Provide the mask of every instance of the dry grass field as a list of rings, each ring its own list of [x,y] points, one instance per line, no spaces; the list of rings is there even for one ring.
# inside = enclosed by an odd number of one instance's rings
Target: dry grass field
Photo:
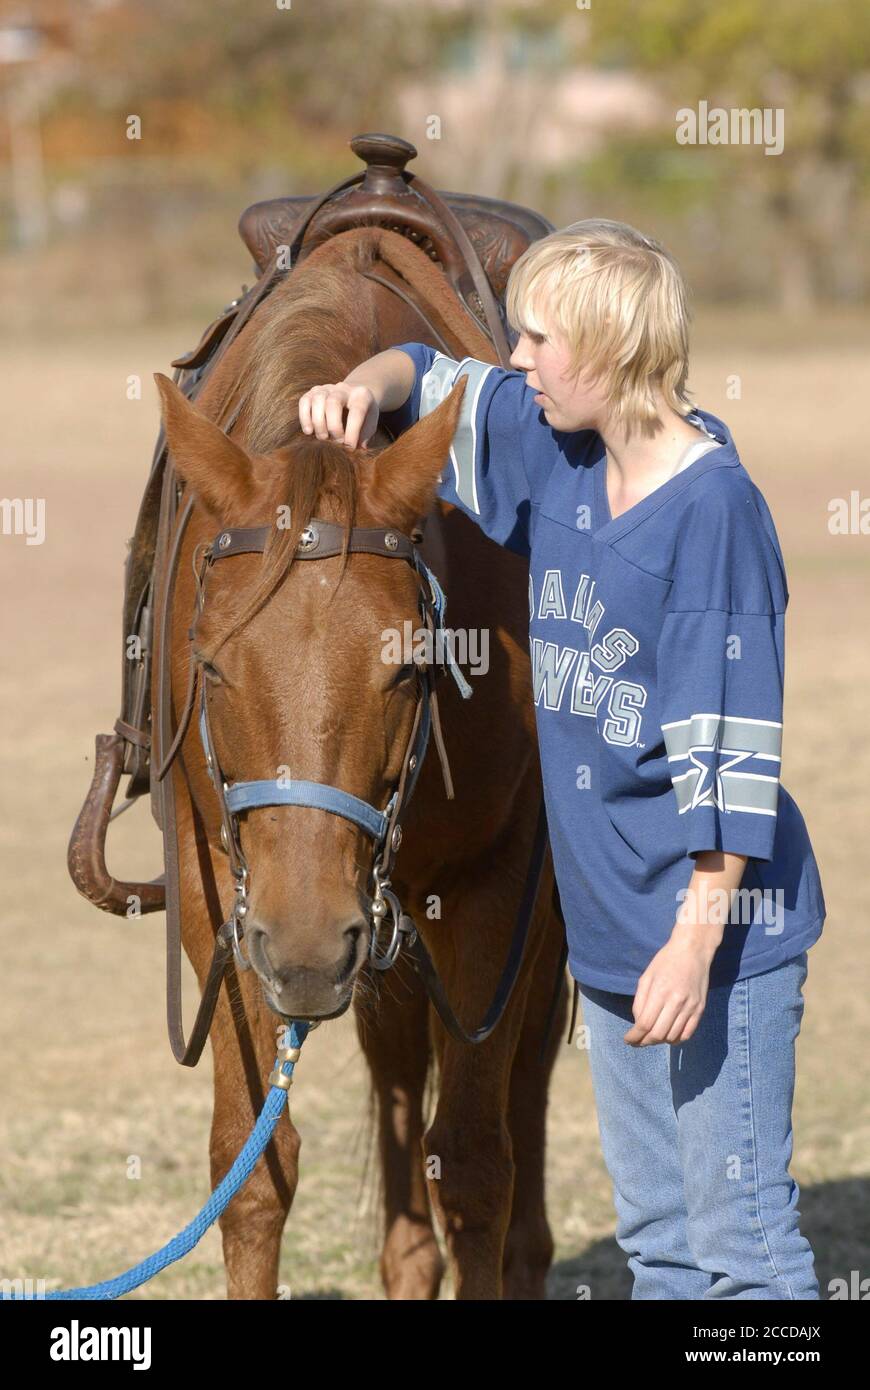
[[[210,1052],[194,1072],[176,1066],[165,1037],[163,916],[129,923],[103,915],[77,896],[66,873],[66,844],[90,779],[95,731],[109,731],[119,710],[122,565],[156,433],[157,407],[151,373],[197,341],[201,325],[9,342],[0,351],[3,398],[3,496],[46,499],[46,542],[28,547],[21,536],[0,536],[3,659],[0,671],[0,878],[2,889],[2,968],[0,972],[0,1277],[31,1276],[55,1288],[111,1277],[161,1245],[194,1215],[208,1194],[207,1152],[211,1097]],[[701,314],[692,382],[699,403],[729,421],[746,465],[771,504],[788,568],[790,591],[783,779],[805,815],[818,855],[829,913],[822,939],[812,948],[798,1063],[793,1173],[801,1189],[802,1228],[815,1248],[823,1298],[832,1277],[870,1276],[870,925],[864,881],[870,813],[868,740],[870,536],[829,534],[828,502],[855,489],[870,496],[865,392],[870,393],[870,348],[853,322],[813,326],[802,336],[754,319],[714,320]],[[293,1093],[293,1118],[303,1137],[300,1187],[284,1236],[282,1274],[295,1299],[379,1299],[376,1168],[369,1144],[367,1074],[350,1015],[311,1034]],[[551,1090],[548,1160],[549,1214],[557,1245],[549,1297],[566,1301],[585,1283],[596,1300],[629,1298],[632,1279],[615,1241],[610,1183],[601,1158],[586,1055],[562,1043]],[[159,1299],[223,1299],[225,1293],[219,1236],[215,1228],[189,1256],[132,1297]],[[159,836],[144,803],[116,823],[110,848],[116,873],[150,877],[161,869]],[[143,400],[126,399],[128,376],[142,377]],[[141,1178],[128,1178],[128,1156],[141,1158]],[[196,996],[192,974],[187,983],[187,1015]]]

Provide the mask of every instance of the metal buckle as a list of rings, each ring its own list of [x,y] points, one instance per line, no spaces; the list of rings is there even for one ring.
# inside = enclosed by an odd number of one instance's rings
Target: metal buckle
[[[381,971],[389,969],[394,963],[401,947],[401,908],[397,897],[390,889],[378,884],[379,895],[373,903],[372,914],[375,920],[369,950],[369,958],[374,968]],[[386,914],[388,906],[393,918],[391,939],[385,951],[379,955],[377,949],[377,941],[380,925]]]
[[[232,941],[234,957],[239,968],[244,971],[252,970],[252,963],[242,955],[241,944],[241,938],[244,932],[243,919],[247,914],[246,887],[248,872],[246,868],[242,868],[241,873],[236,877],[235,890],[236,899],[232,911]]]
[[[402,945],[402,937],[407,936],[409,945],[413,945],[417,935],[412,919],[404,914],[396,894],[388,887],[389,877],[381,877],[382,865],[375,865],[373,872],[375,884],[375,894],[371,909],[373,920],[372,932],[369,949],[369,960],[375,969],[385,971],[395,963]],[[389,911],[392,915],[391,938],[384,952],[379,953],[377,949],[380,926]]]

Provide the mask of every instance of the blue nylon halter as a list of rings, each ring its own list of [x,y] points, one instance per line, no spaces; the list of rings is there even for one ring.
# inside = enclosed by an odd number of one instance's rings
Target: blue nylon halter
[[[333,786],[308,780],[281,777],[274,779],[243,781],[225,786],[224,796],[228,810],[234,814],[253,809],[279,805],[305,806],[325,810],[348,819],[370,835],[376,844],[380,844],[385,835],[398,792],[394,791],[385,809],[381,811],[362,799]],[[438,580],[422,559],[417,555],[417,565],[430,584],[437,631],[442,631],[446,599]],[[199,729],[209,777],[214,784],[217,763],[209,744],[205,711],[205,686],[203,682],[200,694]],[[444,646],[448,666],[464,699],[473,693],[456,662],[449,641],[445,637]],[[414,782],[427,748],[431,724],[428,700],[424,699],[419,753]]]
[[[356,824],[365,831],[378,843],[383,839],[396,798],[395,791],[383,812],[360,798],[332,786],[303,779],[283,778],[236,782],[225,787],[224,796],[228,809],[233,813],[275,805],[295,805],[319,808],[343,816]],[[203,685],[200,699],[199,728],[209,776],[214,783],[214,762],[208,738],[205,720],[205,689]],[[428,730],[423,743],[424,752],[428,736]]]

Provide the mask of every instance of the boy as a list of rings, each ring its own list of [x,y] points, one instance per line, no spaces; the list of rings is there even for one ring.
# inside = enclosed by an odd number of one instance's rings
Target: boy
[[[508,371],[468,358],[459,363],[417,342],[386,351],[355,368],[343,383],[313,388],[299,400],[302,429],[364,447],[381,416],[395,434],[438,405],[463,372],[470,380],[439,495],[474,519],[489,537],[529,559],[530,649],[543,782],[554,863],[568,935],[570,971],[580,987],[604,1158],[614,1184],[618,1240],[635,1275],[632,1298],[818,1299],[812,1249],[798,1230],[797,1186],[789,1175],[795,1041],[800,1025],[808,949],[821,934],[825,908],[818,871],[801,813],[780,782],[786,579],[776,533],[766,503],[741,464],[728,427],[687,396],[688,346],[686,291],[679,269],[661,245],[621,223],[578,222],[531,245],[512,268],[506,299],[507,317],[520,333]]]

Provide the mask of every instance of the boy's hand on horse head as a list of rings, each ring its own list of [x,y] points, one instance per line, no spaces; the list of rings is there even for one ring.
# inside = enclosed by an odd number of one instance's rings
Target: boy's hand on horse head
[[[343,443],[346,447],[367,449],[369,440],[376,430],[379,416],[379,405],[371,390],[362,384],[340,382],[313,386],[299,398],[299,422],[304,433],[313,434],[318,438]]]

